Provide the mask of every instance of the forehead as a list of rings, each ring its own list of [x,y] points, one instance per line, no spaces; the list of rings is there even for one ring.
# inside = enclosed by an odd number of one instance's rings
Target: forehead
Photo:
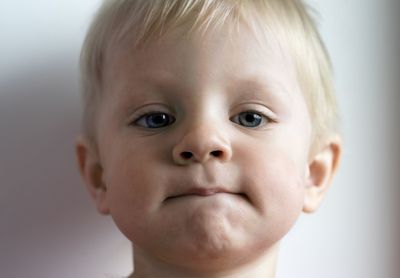
[[[223,81],[227,82],[242,81],[248,85],[257,83],[272,86],[279,84],[282,86],[287,85],[293,86],[297,83],[295,70],[290,54],[285,46],[283,46],[272,32],[268,33],[260,30],[251,29],[244,25],[241,25],[233,31],[227,27],[205,33],[195,32],[189,34],[185,28],[179,28],[171,30],[160,37],[152,40],[138,47],[133,47],[129,40],[115,44],[107,51],[104,73],[105,85],[113,83],[113,86],[126,86],[135,81],[142,80],[147,82],[151,80],[155,82],[160,81],[164,82],[193,84],[196,80],[205,80],[198,77],[207,77],[209,81]]]

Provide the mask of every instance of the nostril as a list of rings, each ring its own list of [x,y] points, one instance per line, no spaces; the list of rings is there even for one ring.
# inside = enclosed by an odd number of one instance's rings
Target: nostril
[[[218,150],[219,151],[212,151],[211,154],[212,156],[217,157],[221,157],[223,154],[223,152]]]
[[[193,154],[190,152],[182,152],[181,155],[184,159],[189,159],[193,157]]]

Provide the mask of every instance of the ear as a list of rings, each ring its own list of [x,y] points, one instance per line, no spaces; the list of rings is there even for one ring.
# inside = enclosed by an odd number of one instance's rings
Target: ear
[[[309,163],[307,171],[306,190],[303,208],[303,212],[308,213],[315,212],[326,193],[331,183],[332,179],[338,168],[342,150],[342,142],[339,136],[335,136],[326,141],[313,155]]]
[[[76,140],[75,147],[76,155],[80,173],[93,200],[95,201],[96,207],[99,213],[106,215],[110,213],[107,196],[107,188],[103,181],[103,169],[99,158],[98,153],[93,143],[89,140],[83,136],[79,136]]]

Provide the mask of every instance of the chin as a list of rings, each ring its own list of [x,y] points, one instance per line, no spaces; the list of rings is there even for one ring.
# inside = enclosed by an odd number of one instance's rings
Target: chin
[[[257,242],[239,240],[237,237],[215,230],[209,230],[213,231],[206,234],[197,235],[173,246],[174,250],[170,250],[165,256],[165,260],[172,264],[179,265],[181,268],[193,271],[206,272],[215,272],[233,269],[240,265],[244,265],[252,261],[259,256],[261,252],[265,252],[265,244],[261,244]],[[264,246],[264,248],[260,248],[260,246]],[[175,254],[172,258],[171,254]]]

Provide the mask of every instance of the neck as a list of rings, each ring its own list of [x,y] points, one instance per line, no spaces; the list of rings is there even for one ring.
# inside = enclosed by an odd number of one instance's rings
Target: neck
[[[187,269],[183,269],[179,266],[168,264],[153,258],[135,246],[134,255],[134,271],[129,278],[165,277],[171,277],[216,278],[234,278],[243,277],[256,278],[260,277],[271,278],[275,277],[276,268],[278,253],[278,244],[269,249],[269,250],[254,260],[245,264],[237,265],[233,268],[222,268],[217,270],[213,269],[212,271],[206,270],[203,271]]]

